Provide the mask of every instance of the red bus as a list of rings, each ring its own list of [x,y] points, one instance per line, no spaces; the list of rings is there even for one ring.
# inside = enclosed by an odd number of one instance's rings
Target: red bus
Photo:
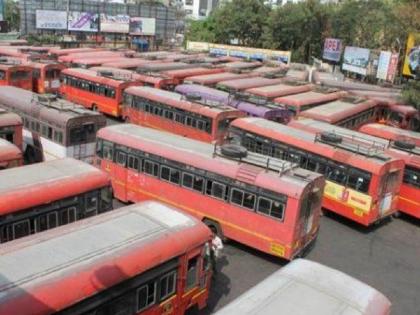
[[[196,68],[198,66],[195,64],[191,64],[179,62],[166,62],[160,61],[162,62],[150,62],[147,64],[142,65],[137,68],[137,72],[142,73],[147,73],[145,74],[160,72],[173,70],[184,69]]]
[[[377,123],[373,123],[371,124],[366,124],[360,127],[359,131],[363,133],[393,141],[401,140],[414,143],[416,147],[420,147],[420,133],[415,131],[405,130],[398,128]]]
[[[23,157],[22,152],[17,146],[10,142],[1,138],[0,139],[0,170],[20,166],[23,164]]]
[[[296,259],[272,274],[265,279],[213,314],[218,315],[232,315],[279,314],[279,310],[284,314],[294,314],[307,315],[311,314],[334,315],[341,313],[364,315],[391,315],[391,301],[380,292],[366,284],[342,272],[309,260],[301,259]]]
[[[245,113],[234,108],[223,104],[209,103],[204,102],[200,104],[198,99],[192,102],[185,99],[181,94],[149,87],[131,87],[126,89],[124,95],[124,111],[123,116],[127,122],[167,131],[180,135],[205,142],[222,141],[226,134],[230,122],[236,118],[246,116]]]
[[[56,62],[46,61],[41,61],[35,62],[29,64],[33,70],[32,74],[33,82],[33,91],[40,94],[49,93],[55,93],[59,92],[60,84],[60,74],[62,70],[66,68],[64,65]]]
[[[133,52],[127,51],[93,51],[89,52],[85,52],[68,54],[69,55],[60,56],[58,59],[59,62],[67,63],[69,64],[74,63],[79,59],[105,58],[122,58],[127,57]]]
[[[126,60],[122,60],[109,62],[102,64],[102,66],[122,69],[131,70],[135,71],[140,66],[152,63],[154,62],[149,60],[144,59],[134,58],[127,58]]]
[[[132,314],[151,315],[164,314],[183,315],[189,308],[196,307],[200,310],[206,306],[210,288],[211,278],[208,250],[212,234],[205,225],[195,219],[180,212],[176,209],[154,202],[146,202],[126,207],[4,245],[0,250],[0,261],[3,273],[0,302],[0,315],[17,314],[21,315],[76,314]]]
[[[390,141],[390,148],[388,151],[390,155],[403,159],[406,164],[398,202],[398,209],[402,212],[418,218],[420,218],[420,134],[415,132],[400,129],[380,124],[368,124],[363,126],[359,130],[360,132],[385,139]]]
[[[262,65],[262,63],[258,61],[250,61],[236,60],[238,61],[234,61],[226,63],[222,66],[224,67],[226,71],[233,71],[249,69],[248,70],[254,69]]]
[[[278,84],[266,86],[252,88],[244,90],[245,92],[268,100],[272,100],[278,97],[296,94],[307,92],[311,91],[313,89],[313,85],[305,82],[293,81],[285,81],[285,82]]]
[[[175,85],[181,84],[185,78],[193,76],[211,74],[224,72],[225,71],[221,68],[214,68],[194,67],[196,68],[183,69],[171,70],[163,71],[162,74],[166,77],[168,77],[173,80],[173,81]]]
[[[71,67],[75,68],[79,68],[86,69],[93,67],[101,66],[105,63],[121,61],[125,61],[126,60],[130,58],[128,58],[115,56],[113,57],[98,57],[80,58],[76,59],[71,63]]]
[[[252,88],[273,85],[278,84],[286,80],[283,78],[277,78],[273,79],[262,77],[252,77],[250,78],[246,78],[238,79],[223,81],[220,82],[215,86],[219,89],[230,93],[234,93]]]
[[[84,69],[69,68],[62,71],[61,74],[61,82],[60,93],[68,100],[82,105],[87,108],[117,117],[122,116],[122,110],[123,92],[127,87],[135,85],[140,85],[140,83],[132,81],[125,81],[108,78],[101,76],[97,72]]]
[[[58,57],[66,55],[81,53],[88,53],[102,51],[106,49],[104,48],[90,48],[86,47],[84,48],[69,48],[65,49],[61,48],[54,48],[49,51],[50,56],[57,60],[59,58]]]
[[[372,100],[350,97],[346,97],[341,99],[300,112],[300,117],[318,120],[349,129],[357,129],[363,124],[375,122],[379,119],[379,109],[376,102]]]
[[[20,116],[14,113],[6,111],[5,109],[0,108],[0,137],[14,144],[21,150],[23,149],[23,122]]]
[[[82,161],[66,158],[4,170],[0,171],[0,176],[11,180],[0,181],[0,242],[2,243],[72,222],[83,218],[92,216],[112,209],[112,195],[109,175]]]
[[[287,108],[297,117],[304,111],[325,103],[336,100],[347,95],[347,93],[343,91],[339,91],[335,89],[320,87],[308,92],[290,95],[278,97],[273,101]]]
[[[150,199],[155,199],[174,206],[200,219],[222,238],[230,238],[261,251],[287,259],[300,255],[311,245],[317,234],[319,226],[321,196],[324,185],[324,179],[321,175],[298,168],[294,164],[276,159],[269,159],[260,155],[249,153],[246,157],[236,158],[236,149],[229,146],[218,147],[158,130],[127,124],[122,124],[104,128],[98,132],[97,155],[97,165],[111,174],[114,190],[114,196],[123,201],[137,202]]]
[[[260,74],[250,72],[246,73],[221,72],[223,73],[220,73],[204,75],[193,76],[185,78],[184,83],[187,84],[197,84],[206,86],[211,87],[215,86],[218,83],[222,81],[237,79],[253,77],[256,77]]]
[[[28,90],[33,90],[32,73],[32,68],[29,66],[15,63],[11,62],[9,63],[0,63],[0,86],[8,85],[22,88]]]
[[[258,118],[241,118],[231,123],[231,137],[248,149],[252,151],[298,163],[301,167],[325,175],[326,181],[322,206],[329,210],[365,226],[369,226],[396,212],[399,189],[402,179],[404,164],[402,160],[393,158],[383,152],[385,148],[372,144],[362,146],[352,138],[327,132],[315,134],[295,127],[287,126]]]

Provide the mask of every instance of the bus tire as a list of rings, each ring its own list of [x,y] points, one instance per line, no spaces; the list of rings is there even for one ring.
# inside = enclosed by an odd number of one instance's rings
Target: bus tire
[[[205,218],[201,221],[209,227],[209,229],[224,241],[226,241],[226,239],[223,234],[222,228],[220,227],[219,223],[210,219],[206,218]]]
[[[247,155],[247,149],[244,147],[239,145],[233,144],[226,144],[221,146],[221,153],[226,156],[230,157],[239,158],[245,158]]]
[[[415,144],[411,142],[409,142],[402,140],[396,140],[395,142],[394,140],[394,145],[399,148],[407,150],[411,150],[415,149]]]
[[[334,133],[330,132],[324,132],[322,133],[321,134],[321,140],[326,141],[324,142],[337,143],[341,143],[342,141],[342,137]]]

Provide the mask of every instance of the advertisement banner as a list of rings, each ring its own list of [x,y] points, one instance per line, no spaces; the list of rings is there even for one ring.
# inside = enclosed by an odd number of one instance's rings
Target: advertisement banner
[[[420,33],[410,33],[407,40],[406,52],[403,69],[403,75],[412,77],[416,77],[416,72],[418,77],[420,74]]]
[[[387,77],[386,80],[392,83],[394,82],[395,77],[397,73],[398,64],[399,60],[399,54],[397,53],[393,53],[391,56],[390,63],[388,69]]]
[[[3,21],[4,19],[4,1],[2,0],[0,0],[0,21]]]
[[[370,211],[372,203],[372,197],[368,195],[359,192],[345,187],[329,181],[327,181],[324,190],[324,195],[328,198],[336,200],[354,208],[360,210],[365,213],[367,213]]]
[[[83,12],[71,11],[73,12],[69,12],[68,19],[68,30],[71,31],[95,32],[99,32],[99,15],[95,13]]]
[[[101,14],[100,17],[100,28],[101,32],[120,33],[128,33],[129,31],[130,17],[127,15],[111,15]]]
[[[323,58],[323,59],[337,62],[340,60],[341,56],[342,48],[342,44],[340,39],[330,38],[326,38],[324,43]]]
[[[130,18],[129,31],[130,35],[155,35],[156,29],[156,20],[155,18],[133,17],[134,18]]]
[[[187,41],[187,50],[192,51],[209,51],[209,43],[205,42],[199,42]]]
[[[361,48],[357,47],[347,46],[344,53],[344,59],[342,69],[345,70],[363,75],[366,75],[369,62],[370,49]]]
[[[378,62],[376,78],[383,80],[386,80],[390,63],[392,53],[388,51],[381,51],[380,54]]]
[[[45,29],[66,30],[67,28],[67,12],[65,11],[47,10],[36,10],[36,28],[39,29]]]

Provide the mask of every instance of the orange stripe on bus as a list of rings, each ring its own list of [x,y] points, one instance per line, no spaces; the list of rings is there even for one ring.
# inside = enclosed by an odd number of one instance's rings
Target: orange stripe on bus
[[[410,199],[405,198],[400,195],[399,194],[399,198],[407,202],[411,203],[415,205],[420,206],[420,203],[412,200]]]

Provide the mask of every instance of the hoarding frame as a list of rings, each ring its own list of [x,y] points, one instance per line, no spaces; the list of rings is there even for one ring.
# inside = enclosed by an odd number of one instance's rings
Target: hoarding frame
[[[77,11],[70,11],[67,19],[68,21],[68,31],[90,32],[99,32],[99,14],[97,13]],[[71,23],[74,23],[75,26],[71,26]],[[77,20],[73,21],[73,16]],[[92,24],[92,20],[93,18],[93,22]],[[91,27],[93,26],[94,28]]]
[[[58,10],[36,10],[36,29],[62,30],[67,30],[67,12]]]
[[[370,59],[370,51],[369,49],[352,46],[346,46],[344,51],[344,55],[343,60],[342,69],[345,70],[363,75],[367,75],[368,68]]]

